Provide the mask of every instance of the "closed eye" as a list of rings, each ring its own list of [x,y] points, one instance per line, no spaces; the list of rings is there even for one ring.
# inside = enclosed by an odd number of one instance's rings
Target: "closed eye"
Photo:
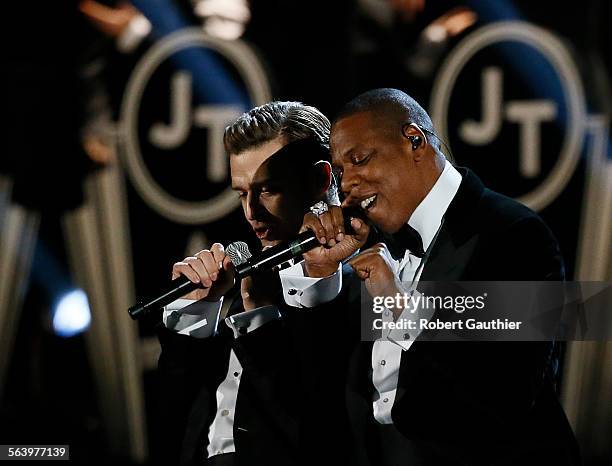
[[[360,155],[354,154],[356,155],[351,156],[351,163],[354,165],[363,165],[367,163],[371,158],[374,154],[375,153],[370,153],[365,155]]]

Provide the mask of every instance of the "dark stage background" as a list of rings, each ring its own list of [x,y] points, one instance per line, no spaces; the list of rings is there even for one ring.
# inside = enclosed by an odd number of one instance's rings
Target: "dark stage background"
[[[158,353],[153,320],[135,323],[125,313],[136,297],[150,295],[167,283],[172,263],[213,243],[242,239],[257,247],[229,186],[229,167],[220,143],[223,127],[248,108],[272,100],[297,100],[318,107],[331,119],[346,101],[363,91],[378,87],[397,87],[414,96],[430,113],[457,164],[471,166],[489,187],[525,202],[540,213],[558,238],[565,256],[568,278],[578,280],[612,280],[612,163],[608,141],[610,128],[611,6],[607,1],[312,0],[307,2],[276,0],[140,0],[129,3],[110,0],[8,2],[4,18],[11,27],[4,54],[6,147],[0,161],[0,444],[70,444],[72,461],[87,464],[153,464],[163,442],[155,437],[155,407],[178,395],[157,392],[155,367]],[[612,459],[612,348],[609,341],[568,344],[562,371],[561,395],[567,414],[579,438],[587,465],[609,464]]]

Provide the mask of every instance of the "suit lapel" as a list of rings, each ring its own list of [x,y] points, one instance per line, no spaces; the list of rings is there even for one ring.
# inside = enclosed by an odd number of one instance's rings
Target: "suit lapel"
[[[181,452],[182,459],[181,464],[188,464],[192,462],[194,457],[198,457],[199,450],[209,443],[206,439],[208,431],[208,427],[211,421],[211,409],[214,405],[211,402],[211,394],[204,386],[198,393],[188,417],[187,426]]]
[[[449,232],[446,222],[442,228],[421,275],[420,281],[441,281],[445,280],[450,281],[459,280],[463,273],[474,250],[478,240],[478,235],[474,235],[461,244],[457,245],[453,241]]]
[[[476,226],[478,220],[476,212],[485,187],[478,177],[468,169],[460,167],[456,167],[462,176],[462,181],[459,189],[444,216],[444,222],[425,264],[419,282],[448,281],[457,281],[463,278],[467,267],[476,247],[479,237]],[[398,405],[405,392],[405,388],[410,382],[411,371],[409,365],[404,362],[410,359],[403,351],[398,380],[398,385],[394,407]],[[414,351],[417,348],[410,348],[407,352]],[[418,340],[414,345],[419,345]]]
[[[217,368],[219,379],[210,385],[204,384],[200,388],[190,410],[182,449],[183,463],[191,463],[194,456],[200,453],[200,449],[208,445],[207,435],[209,427],[216,413],[216,390],[227,374],[230,353],[233,336],[232,330],[226,324],[224,318],[220,318],[217,327],[218,334],[214,337],[218,343],[215,353],[215,358],[219,358],[221,368]],[[239,294],[235,295],[227,313],[228,316],[245,311]]]
[[[476,214],[484,190],[484,186],[478,177],[467,168],[456,167],[462,176],[462,181],[458,191],[444,216],[444,223],[423,270],[421,281],[460,280],[478,241],[477,226],[478,218]]]

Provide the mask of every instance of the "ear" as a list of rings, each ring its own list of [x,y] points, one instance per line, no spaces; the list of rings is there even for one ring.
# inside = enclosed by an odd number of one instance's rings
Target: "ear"
[[[415,161],[420,161],[425,152],[428,142],[425,134],[417,124],[413,123],[402,125],[402,135],[406,140],[409,145],[409,149]]]
[[[314,164],[317,176],[317,183],[315,195],[318,198],[322,197],[329,189],[331,185],[332,181],[332,168],[329,162],[324,160],[320,160]]]

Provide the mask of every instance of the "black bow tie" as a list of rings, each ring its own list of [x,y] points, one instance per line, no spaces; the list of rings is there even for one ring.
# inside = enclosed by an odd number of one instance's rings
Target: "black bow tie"
[[[397,259],[402,258],[405,254],[406,249],[415,256],[422,258],[425,256],[422,239],[419,233],[413,228],[405,223],[399,231],[392,235],[385,235],[385,241],[392,255]]]

